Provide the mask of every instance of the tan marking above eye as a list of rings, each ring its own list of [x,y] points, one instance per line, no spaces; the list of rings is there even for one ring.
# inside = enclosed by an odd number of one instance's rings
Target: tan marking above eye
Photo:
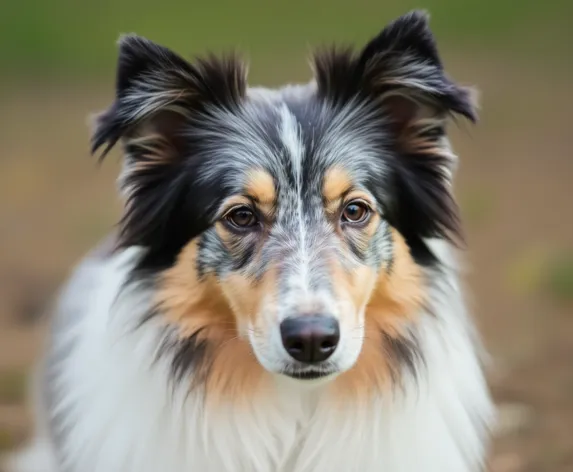
[[[269,173],[261,169],[257,169],[248,172],[246,183],[244,188],[245,194],[232,196],[224,202],[219,211],[219,217],[223,217],[228,213],[232,211],[234,207],[241,207],[252,208],[254,203],[261,213],[270,219],[273,214],[276,195],[276,190],[273,178]]]
[[[366,192],[353,188],[353,183],[350,174],[345,170],[338,166],[334,166],[325,173],[323,180],[323,197],[325,201],[325,208],[328,214],[336,214],[355,199],[363,202],[369,210],[373,211],[376,207],[371,196]]]
[[[323,197],[327,203],[338,201],[342,196],[352,188],[352,180],[349,174],[343,168],[336,166],[329,169],[325,174],[323,180]]]
[[[254,203],[259,211],[269,219],[273,216],[276,197],[276,191],[274,181],[271,175],[262,169],[251,170],[248,174],[244,188],[244,194],[231,196],[224,202],[219,211],[219,216],[222,217],[234,207],[243,206],[252,207]]]
[[[273,204],[276,198],[276,190],[273,177],[267,172],[258,168],[257,170],[253,170],[248,173],[247,180],[245,187],[246,193],[256,201],[262,204]]]

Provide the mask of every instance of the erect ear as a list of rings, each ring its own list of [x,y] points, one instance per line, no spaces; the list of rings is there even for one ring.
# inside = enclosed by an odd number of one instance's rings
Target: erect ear
[[[111,108],[97,118],[95,131],[92,142],[92,152],[97,151],[102,145],[107,144],[103,152],[102,157],[122,138],[139,137],[152,129],[156,133],[169,140],[177,137],[177,124],[182,124],[209,105],[224,107],[232,107],[238,105],[244,96],[246,88],[246,72],[243,64],[231,57],[226,60],[218,60],[214,58],[207,60],[198,60],[193,65],[170,50],[140,36],[131,34],[120,37],[116,82],[116,98]]]
[[[92,144],[92,153],[103,147],[102,159],[118,141],[122,140],[125,157],[124,172],[120,183],[127,200],[125,212],[121,221],[120,246],[138,245],[159,247],[163,244],[177,244],[174,239],[187,237],[190,230],[183,221],[169,227],[170,221],[185,198],[189,199],[188,183],[183,177],[182,166],[188,169],[196,165],[192,128],[205,117],[221,108],[231,109],[239,105],[246,92],[246,72],[244,66],[235,58],[198,60],[192,64],[168,49],[136,35],[127,35],[120,38],[115,99],[111,107],[96,118]],[[169,238],[164,238],[166,229],[169,229]]]
[[[455,84],[445,73],[437,49],[435,39],[429,28],[427,13],[420,11],[413,11],[397,19],[386,27],[357,54],[350,50],[331,50],[316,56],[314,64],[318,93],[324,99],[339,107],[351,101],[375,106],[382,119],[389,146],[395,151],[394,174],[397,192],[393,223],[406,238],[413,250],[423,246],[423,238],[439,237],[461,240],[458,210],[450,190],[451,171],[455,160],[445,133],[446,119],[452,115],[460,115],[474,122],[477,118],[471,90]]]
[[[428,23],[428,15],[422,11],[412,11],[389,24],[356,55],[349,49],[341,51],[333,50],[317,55],[314,64],[319,93],[337,103],[344,102],[361,94],[368,94],[388,110],[389,117],[395,124],[397,129],[406,126],[409,121],[415,117],[422,107],[428,107],[424,114],[436,114],[453,113],[460,114],[473,121],[477,119],[470,89],[458,86],[447,77],[437,51],[436,43]]]

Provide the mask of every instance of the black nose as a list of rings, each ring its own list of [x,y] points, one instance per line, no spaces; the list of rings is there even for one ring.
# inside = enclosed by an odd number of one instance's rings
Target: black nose
[[[339,325],[337,320],[329,316],[317,315],[305,315],[303,316],[288,318],[281,323],[280,328],[283,345],[291,357],[298,361],[306,363],[315,363],[324,361],[330,357],[334,352],[338,344],[340,337]]]

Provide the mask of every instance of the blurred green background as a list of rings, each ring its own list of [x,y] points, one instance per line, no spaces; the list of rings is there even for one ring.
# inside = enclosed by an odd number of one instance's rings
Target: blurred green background
[[[115,190],[119,153],[99,168],[89,156],[88,115],[109,105],[113,91],[118,34],[136,31],[189,57],[209,51],[241,50],[251,63],[251,83],[273,85],[310,79],[307,59],[312,48],[335,41],[360,44],[379,31],[388,21],[416,6],[429,10],[447,69],[459,81],[481,89],[481,120],[477,128],[464,125],[452,129],[453,142],[462,160],[455,187],[469,236],[468,283],[477,320],[494,361],[488,373],[501,417],[491,461],[492,472],[573,471],[573,153],[570,142],[573,101],[573,2],[568,0],[429,0],[425,2],[353,0],[230,1],[190,2],[131,0],[85,2],[66,0],[3,0],[0,11],[0,452],[24,439],[30,428],[30,414],[25,403],[25,377],[40,349],[46,321],[41,315],[48,307],[54,291],[76,261],[114,225],[120,210]]]
[[[265,79],[270,70],[280,64],[280,60],[296,58],[310,45],[335,39],[349,42],[364,41],[385,22],[413,8],[424,8],[432,12],[435,32],[444,42],[460,47],[475,46],[493,51],[512,53],[527,58],[533,53],[556,59],[570,47],[573,34],[568,26],[573,10],[573,5],[568,1],[504,0],[430,0],[424,3],[392,0],[381,2],[366,0],[343,1],[306,0],[276,1],[241,1],[181,2],[165,0],[160,4],[150,0],[103,0],[93,3],[58,0],[49,2],[40,0],[8,1],[3,1],[0,34],[0,55],[5,73],[19,78],[24,73],[59,78],[104,76],[113,65],[115,57],[111,41],[120,32],[136,32],[190,54],[209,50],[218,51],[233,47],[246,49],[255,62],[256,79]],[[271,61],[261,65],[260,60]]]

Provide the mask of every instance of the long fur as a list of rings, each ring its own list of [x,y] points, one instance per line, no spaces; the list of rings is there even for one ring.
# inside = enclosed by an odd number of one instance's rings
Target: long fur
[[[51,331],[49,347],[35,380],[37,431],[32,443],[7,461],[8,472],[445,472],[477,472],[484,469],[493,410],[481,364],[481,347],[462,294],[455,244],[463,238],[451,186],[455,159],[444,130],[449,114],[476,119],[469,92],[445,76],[425,14],[413,11],[391,24],[357,54],[345,50],[318,54],[314,61],[315,79],[310,84],[274,90],[246,88],[244,67],[235,59],[201,61],[192,65],[167,49],[133,35],[121,39],[116,102],[98,118],[93,150],[123,142],[126,158],[120,184],[127,204],[118,235],[90,254],[78,266],[60,295]],[[289,360],[278,336],[280,321],[312,310],[331,315],[340,325],[341,341],[331,359],[311,371],[325,376],[312,381],[295,377],[311,368]],[[368,202],[373,216],[361,226],[338,223],[341,201],[352,191]],[[259,229],[236,230],[225,221],[227,211],[235,205],[252,205],[255,200],[260,220]]]

